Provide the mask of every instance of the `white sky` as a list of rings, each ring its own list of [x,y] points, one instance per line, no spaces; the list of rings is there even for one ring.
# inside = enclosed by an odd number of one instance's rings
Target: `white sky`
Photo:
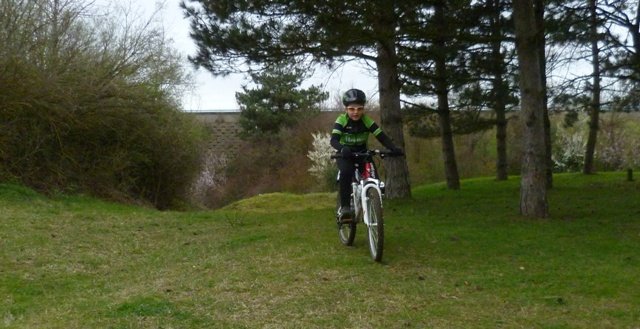
[[[235,93],[241,91],[241,86],[252,81],[243,75],[232,75],[224,77],[213,77],[211,73],[202,69],[193,72],[194,83],[195,89],[183,96],[183,107],[185,111],[198,111],[229,110],[238,108],[235,98]],[[143,15],[142,19],[148,19],[157,11],[155,18],[161,21],[168,38],[173,40],[173,46],[182,54],[187,67],[192,68],[187,59],[188,55],[195,54],[196,48],[189,36],[189,21],[185,18],[179,6],[180,0],[117,0],[125,7],[129,7],[135,12],[139,11]],[[302,86],[315,85],[322,85],[325,91],[330,92],[329,105],[334,104],[335,97],[350,88],[358,88],[364,90],[372,101],[377,99],[377,81],[373,73],[369,72],[363,64],[352,63],[331,72],[321,69],[317,69],[315,74]],[[98,3],[112,3],[117,1],[102,0],[97,0]]]

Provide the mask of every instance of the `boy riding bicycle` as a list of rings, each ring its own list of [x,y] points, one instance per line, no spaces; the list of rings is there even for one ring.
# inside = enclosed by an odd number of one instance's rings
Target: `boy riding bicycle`
[[[331,145],[337,152],[341,153],[342,157],[337,159],[338,168],[340,172],[339,179],[339,188],[340,202],[339,217],[344,219],[351,218],[355,212],[350,205],[351,182],[354,174],[356,161],[352,157],[352,152],[359,152],[367,150],[367,143],[369,134],[373,134],[378,140],[383,145],[394,153],[402,154],[402,150],[396,146],[392,141],[381,129],[372,118],[365,114],[365,110],[366,96],[364,92],[358,89],[350,89],[343,94],[342,101],[345,108],[345,113],[339,115],[334,124],[331,136]]]

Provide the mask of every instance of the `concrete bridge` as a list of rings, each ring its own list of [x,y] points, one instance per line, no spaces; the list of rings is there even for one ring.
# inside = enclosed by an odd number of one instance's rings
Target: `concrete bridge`
[[[228,156],[233,156],[237,150],[241,148],[242,140],[238,136],[241,130],[239,122],[240,118],[240,111],[228,110],[228,111],[187,112],[194,115],[200,121],[204,123],[211,133],[210,148],[215,152],[223,153]],[[329,131],[333,121],[340,112],[327,111],[318,113],[318,119],[327,123],[322,125]],[[368,112],[376,119],[378,119],[378,112]]]
[[[240,115],[240,111],[211,111],[207,112],[188,112],[194,115],[200,121],[204,123],[211,134],[211,138],[209,148],[216,152],[224,153],[227,155],[233,155],[240,148],[241,140],[238,136],[240,132],[240,127],[239,123]]]

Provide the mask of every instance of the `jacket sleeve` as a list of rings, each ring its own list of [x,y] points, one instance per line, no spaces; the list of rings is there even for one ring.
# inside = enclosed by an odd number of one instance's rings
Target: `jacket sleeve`
[[[330,144],[336,151],[340,151],[342,148],[343,147],[341,143],[340,145],[340,135],[338,134],[333,133],[331,136]]]
[[[396,146],[389,137],[385,133],[381,131],[378,135],[376,135],[377,140],[385,147],[390,150],[394,150],[398,148]]]
[[[368,128],[369,130],[383,146],[390,150],[395,150],[396,148],[395,144],[392,141],[382,130],[374,121],[367,117],[368,123]]]
[[[338,151],[340,151],[341,150],[343,146],[340,142],[341,137],[343,133],[344,127],[343,123],[341,122],[345,119],[340,116],[339,116],[335,123],[334,122],[333,130],[332,130],[330,143],[332,147]]]

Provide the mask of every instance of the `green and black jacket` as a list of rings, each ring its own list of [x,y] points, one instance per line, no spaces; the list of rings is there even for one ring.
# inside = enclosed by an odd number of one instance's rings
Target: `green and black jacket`
[[[387,149],[395,149],[395,146],[390,139],[374,121],[373,119],[366,114],[362,116],[360,120],[356,121],[351,120],[345,112],[336,119],[331,136],[331,146],[339,152],[344,146],[347,146],[354,151],[362,151],[367,149],[367,142],[370,134],[373,134]]]

